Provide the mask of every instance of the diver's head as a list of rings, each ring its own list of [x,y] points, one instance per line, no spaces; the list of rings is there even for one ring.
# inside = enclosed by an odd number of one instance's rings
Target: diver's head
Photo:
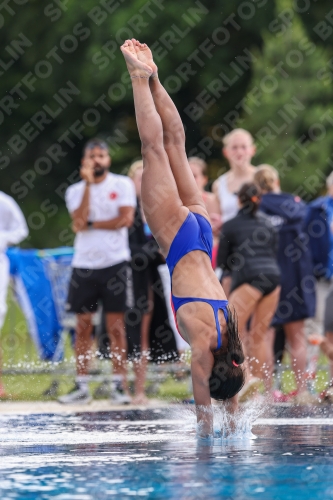
[[[222,346],[219,350],[214,353],[214,363],[211,376],[209,381],[211,397],[217,400],[224,400],[229,399],[236,395],[241,389],[245,382],[245,375],[244,370],[241,365],[245,361],[243,350],[238,331],[237,318],[235,312],[228,307],[227,333],[228,337],[227,346]]]

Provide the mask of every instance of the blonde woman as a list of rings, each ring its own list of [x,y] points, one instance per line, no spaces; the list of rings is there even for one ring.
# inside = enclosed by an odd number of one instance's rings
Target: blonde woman
[[[213,184],[213,192],[217,195],[220,205],[220,209],[222,216],[222,223],[226,222],[237,215],[239,208],[237,194],[243,184],[252,181],[256,169],[251,162],[256,150],[252,135],[246,129],[237,128],[224,136],[222,141],[223,145],[222,152],[229,164],[230,170],[219,177]]]
[[[222,138],[222,153],[229,163],[230,169],[216,180],[213,184],[213,192],[218,198],[220,206],[221,218],[222,225],[237,215],[239,208],[237,194],[243,184],[252,181],[255,172],[255,168],[251,162],[256,150],[252,135],[247,130],[240,128],[236,128]],[[229,272],[226,269],[223,274],[222,284],[227,296],[229,296],[231,284],[231,280]]]
[[[297,389],[296,401],[302,402],[307,400],[309,395],[305,389],[305,376],[307,356],[307,344],[304,326],[305,319],[315,315],[315,306],[316,302],[315,285],[311,255],[303,229],[304,222],[307,212],[306,204],[297,196],[281,191],[278,171],[273,167],[267,164],[258,166],[254,178],[262,192],[262,198],[260,206],[260,210],[268,216],[279,232],[278,262],[281,272],[281,292],[280,299],[275,316],[273,320],[273,325],[282,325],[285,333],[296,379]]]

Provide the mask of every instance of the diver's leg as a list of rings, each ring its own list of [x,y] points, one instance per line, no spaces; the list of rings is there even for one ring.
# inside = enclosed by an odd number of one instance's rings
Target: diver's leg
[[[163,131],[161,119],[155,107],[148,81],[151,71],[149,67],[138,60],[132,41],[127,40],[121,48],[132,80],[133,94],[137,125],[142,145],[142,154],[144,166],[141,194],[143,207],[147,222],[162,251],[166,254],[180,226],[189,212],[183,205],[179,196],[176,183],[170,167],[169,160],[163,144]]]
[[[169,159],[170,164],[177,186],[182,203],[191,210],[201,213],[209,218],[201,195],[188,162],[185,149],[185,134],[183,125],[177,109],[172,100],[158,79],[157,68],[153,60],[152,54],[148,46],[137,41],[133,40],[137,53],[138,58],[152,68],[153,74],[149,81],[149,83],[156,109],[160,116],[163,128],[163,137],[164,147]]]

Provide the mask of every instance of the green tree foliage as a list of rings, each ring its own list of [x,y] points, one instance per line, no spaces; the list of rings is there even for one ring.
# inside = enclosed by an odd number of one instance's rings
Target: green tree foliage
[[[213,1],[135,0],[129,3],[110,0],[73,2],[64,0],[45,2],[30,0],[10,3],[6,9],[2,9],[0,20],[0,40],[3,51],[0,68],[2,142],[0,151],[1,189],[15,197],[22,207],[30,227],[29,245],[40,247],[70,244],[72,236],[68,230],[69,220],[63,201],[63,193],[66,185],[77,181],[82,144],[87,139],[98,134],[109,140],[115,170],[120,171],[141,154],[136,126],[130,85],[119,46],[126,38],[135,37],[153,46],[161,78],[172,95],[181,114],[187,130],[188,150],[212,158],[220,156],[218,137],[212,139],[212,130],[243,98],[251,78],[251,51],[262,47],[262,31],[274,18],[274,2],[264,0],[219,2]]]
[[[283,188],[296,193],[306,199],[314,198],[325,189],[325,177],[333,170],[333,99],[331,50],[313,42],[309,38],[297,12],[287,9],[289,2],[279,1],[276,21],[270,25],[271,31],[264,34],[264,50],[257,57],[254,67],[254,76],[246,98],[246,110],[237,124],[250,130],[255,138],[258,149],[256,163],[268,163],[274,165],[279,170]]]
[[[304,1],[302,6],[300,0],[299,2],[295,0],[291,9],[299,14],[307,30],[308,36],[316,43],[332,47],[333,45],[333,3],[329,0],[321,0],[317,2],[310,0]]]
[[[109,140],[115,171],[122,171],[140,152],[130,85],[119,46],[126,37],[136,37],[153,46],[161,78],[174,99],[186,127],[188,152],[208,158],[213,173],[221,166],[219,137],[238,123],[256,134],[259,152],[256,161],[274,163],[280,170],[284,188],[308,192],[313,196],[319,191],[323,178],[332,168],[331,125],[333,60],[331,52],[333,43],[333,17],[331,1],[280,0],[276,16],[274,12],[275,3],[264,0],[219,2],[143,0],[135,0],[130,4],[109,0],[97,3],[89,0],[79,3],[62,0],[48,3],[31,0],[10,3],[0,13],[0,39],[3,52],[0,65],[1,79],[0,118],[2,141],[0,152],[1,189],[13,195],[21,205],[29,223],[31,235],[27,245],[41,247],[72,243],[72,234],[67,229],[70,221],[62,199],[66,185],[77,181],[82,144],[90,137],[98,134]],[[323,175],[313,173],[319,168]]]

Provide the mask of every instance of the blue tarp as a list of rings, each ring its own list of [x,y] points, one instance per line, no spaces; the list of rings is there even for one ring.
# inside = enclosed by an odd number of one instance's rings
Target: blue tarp
[[[48,250],[26,250],[15,248],[8,249],[7,254],[10,261],[10,272],[14,279],[14,287],[16,296],[27,321],[29,332],[35,342],[41,359],[46,360],[58,361],[62,359],[63,354],[62,350],[61,333],[63,329],[62,318],[59,309],[65,305],[58,302],[64,302],[67,292],[67,284],[70,271],[70,264],[74,249],[65,247],[60,249]],[[60,286],[56,286],[59,281],[50,275],[50,262],[57,271],[61,279],[62,269],[66,270],[65,279],[60,280]],[[59,288],[61,297],[59,298]]]

